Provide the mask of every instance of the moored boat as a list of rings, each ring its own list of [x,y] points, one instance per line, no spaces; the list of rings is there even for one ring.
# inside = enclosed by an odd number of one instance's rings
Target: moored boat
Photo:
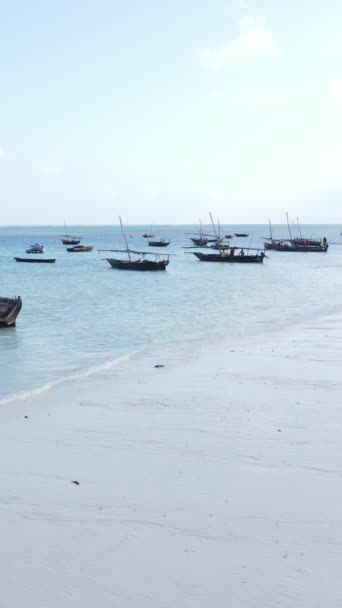
[[[116,258],[105,258],[112,268],[123,270],[142,271],[150,271],[165,270],[169,263],[169,254],[166,254],[166,259],[160,259],[160,253],[155,253],[131,250],[128,245],[127,239],[123,227],[121,216],[119,218],[122,234],[127,248],[123,250],[111,249],[113,250],[98,250],[101,251],[108,251],[120,253],[126,253],[128,259]],[[154,255],[154,260],[144,257]],[[137,258],[132,256],[140,256]]]
[[[266,244],[264,246],[266,250],[270,250],[284,252],[328,252],[329,245],[326,237],[319,239],[307,238],[302,235],[298,217],[297,220],[300,236],[294,238],[292,234],[291,227],[289,221],[288,213],[286,213],[287,224],[289,233],[289,239],[276,239],[273,237],[272,226],[270,219],[269,220],[270,237],[264,239]]]
[[[254,254],[241,254],[241,251],[239,255],[231,254],[227,254],[226,251],[221,250],[219,254],[205,254],[201,252],[192,252],[200,261],[208,262],[227,263],[239,263],[243,264],[252,263],[263,263],[265,257],[265,253],[261,251]]]
[[[35,243],[32,245],[27,249],[26,248],[26,253],[31,254],[40,254],[44,253],[44,246],[38,243]]]
[[[62,236],[62,243],[65,245],[77,245],[80,243],[81,239],[82,238],[74,235],[71,235],[67,233],[67,227],[65,222],[64,221],[65,234],[60,236]]]
[[[249,233],[235,233],[235,237],[244,238],[249,236]]]
[[[169,245],[170,243],[171,242],[164,239],[159,239],[161,240],[149,241],[148,240],[148,245],[150,246],[161,247],[165,247]]]
[[[11,327],[15,326],[17,317],[22,307],[22,301],[19,296],[12,298],[0,297],[0,327]]]
[[[36,263],[55,263],[56,261],[56,259],[48,258],[28,258],[14,257],[15,261],[17,262]]]
[[[67,237],[66,238],[62,238],[62,243],[65,245],[77,245],[80,243],[80,239],[79,238]]]
[[[108,263],[114,268],[123,270],[146,271],[165,270],[169,263],[169,259],[158,260],[158,259],[153,260],[143,259],[138,258],[137,260],[131,259],[125,260],[117,258],[107,258]]]
[[[273,239],[269,242],[265,242],[265,249],[270,250],[284,252],[306,252],[304,253],[313,252],[327,252],[329,247],[328,243],[321,242],[317,245],[305,244],[299,244],[291,240],[279,240]]]
[[[89,252],[93,250],[93,246],[76,245],[73,247],[67,247],[67,251],[70,252]]]

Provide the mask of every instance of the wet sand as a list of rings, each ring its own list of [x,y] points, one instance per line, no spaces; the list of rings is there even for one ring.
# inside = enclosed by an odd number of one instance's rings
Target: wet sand
[[[0,406],[0,448],[1,466],[0,505],[0,606],[6,608],[25,605],[29,608],[143,608],[248,608],[339,607],[342,603],[342,584],[339,577],[342,554],[342,450],[341,446],[342,392],[342,316],[336,315],[292,327],[232,344],[227,340],[201,347],[192,357],[179,361],[148,357],[137,364],[134,359],[110,373],[65,384],[36,397]]]

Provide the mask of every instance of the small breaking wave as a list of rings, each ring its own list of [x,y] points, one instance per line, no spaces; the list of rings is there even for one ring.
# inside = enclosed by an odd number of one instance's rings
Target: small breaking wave
[[[134,350],[118,357],[112,360],[110,360],[98,365],[92,366],[88,368],[80,370],[72,374],[63,376],[55,380],[53,380],[42,385],[34,388],[10,394],[0,398],[0,406],[17,401],[24,401],[33,397],[38,396],[49,391],[62,384],[89,377],[112,369],[123,363],[127,362],[140,351]]]

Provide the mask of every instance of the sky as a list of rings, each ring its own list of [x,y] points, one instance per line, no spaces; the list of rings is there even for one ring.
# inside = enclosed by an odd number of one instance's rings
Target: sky
[[[209,210],[224,223],[249,223],[284,222],[286,210],[304,223],[341,222],[342,173],[342,2],[331,0],[149,0],[0,0],[0,180],[1,224],[113,224],[121,214],[127,224],[176,223],[196,223],[200,217],[207,222]]]

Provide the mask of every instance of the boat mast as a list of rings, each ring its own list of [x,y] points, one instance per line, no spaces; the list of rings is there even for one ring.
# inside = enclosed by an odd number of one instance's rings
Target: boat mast
[[[217,232],[216,227],[213,220],[212,214],[213,213],[209,212],[210,217],[214,232],[217,242],[219,242],[219,238]]]
[[[271,241],[273,241],[272,227],[270,217],[269,219],[269,226]]]
[[[297,216],[297,222],[299,230],[300,237],[303,238],[302,232],[301,231],[301,227],[299,222],[299,218]]]
[[[199,219],[200,229],[200,238],[203,239],[204,237],[202,223],[201,219]]]
[[[290,240],[292,241],[293,239],[290,226],[289,221],[288,213],[286,213],[287,222],[288,230],[289,230]]]
[[[128,255],[129,261],[131,261],[130,251],[128,245],[128,244],[125,233],[124,234],[123,226],[121,218],[121,216],[119,216],[119,219],[122,233],[125,241],[127,253]]]

